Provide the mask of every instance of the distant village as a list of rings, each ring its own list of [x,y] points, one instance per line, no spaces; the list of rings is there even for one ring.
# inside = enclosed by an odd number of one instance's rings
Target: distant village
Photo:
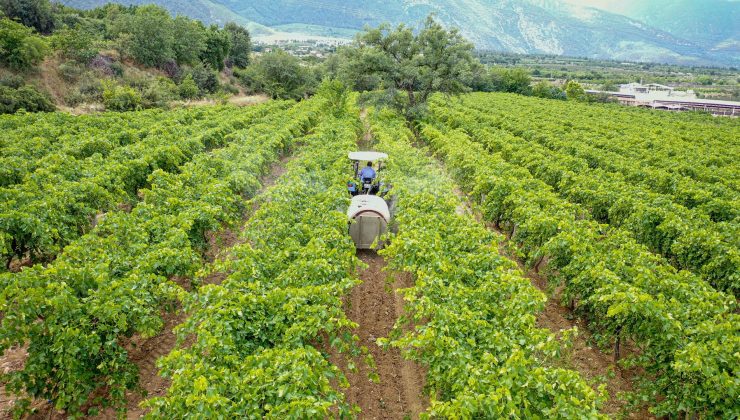
[[[326,38],[328,39],[315,40],[287,39],[272,40],[268,42],[259,40],[255,42],[255,52],[258,56],[261,53],[268,53],[278,48],[283,50],[294,56],[301,58],[313,58],[317,60],[323,60],[336,51],[339,46],[347,44],[352,41],[347,40]]]

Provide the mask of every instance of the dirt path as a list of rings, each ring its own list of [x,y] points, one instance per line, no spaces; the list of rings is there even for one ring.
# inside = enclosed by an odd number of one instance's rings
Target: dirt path
[[[345,300],[345,311],[348,317],[360,326],[355,331],[360,340],[360,345],[368,348],[369,353],[373,356],[379,381],[374,383],[369,379],[370,369],[364,362],[356,363],[358,370],[353,373],[346,368],[346,360],[335,355],[332,360],[345,372],[351,387],[346,391],[348,402],[360,406],[360,419],[408,419],[417,418],[427,405],[423,391],[425,376],[422,367],[411,361],[404,359],[398,349],[392,348],[384,350],[376,344],[377,338],[388,337],[395,323],[404,312],[404,302],[402,297],[396,290],[414,285],[412,277],[405,273],[389,273],[384,271],[386,261],[373,250],[360,250],[357,255],[368,267],[357,274],[363,283],[353,288]],[[365,128],[363,136],[358,141],[358,149],[363,150],[372,150],[374,141],[367,118],[367,111],[363,109],[360,116]]]
[[[351,387],[346,392],[349,402],[358,405],[362,410],[360,419],[393,419],[418,418],[418,414],[425,409],[425,399],[423,395],[424,375],[423,369],[411,361],[405,360],[398,349],[383,350],[375,343],[378,338],[387,337],[396,321],[403,313],[403,298],[395,289],[412,286],[413,281],[409,275],[401,274],[389,277],[392,283],[387,282],[388,274],[383,271],[387,263],[373,251],[358,251],[358,257],[368,265],[367,269],[360,272],[359,276],[363,283],[353,289],[345,301],[345,311],[350,319],[359,324],[359,328],[354,332],[360,337],[360,345],[366,346],[376,362],[379,383],[373,383],[367,378],[371,370],[363,363],[358,363],[358,370],[355,374],[344,369]],[[343,367],[341,360],[338,364]]]

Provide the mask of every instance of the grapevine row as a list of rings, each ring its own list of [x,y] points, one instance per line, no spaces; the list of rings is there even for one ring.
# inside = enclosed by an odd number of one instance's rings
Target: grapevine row
[[[431,417],[456,418],[603,418],[598,410],[605,395],[594,390],[575,371],[547,366],[560,353],[560,345],[548,331],[536,327],[536,314],[543,309],[546,297],[523,278],[513,262],[499,255],[497,248],[500,238],[468,215],[458,215],[456,210],[463,205],[453,192],[453,185],[435,162],[411,144],[412,135],[400,118],[387,114],[373,114],[372,125],[378,148],[390,155],[386,176],[393,184],[398,202],[396,220],[398,233],[390,237],[390,245],[379,253],[388,259],[390,268],[415,274],[415,285],[404,292],[411,329],[407,329],[404,319],[398,322],[390,339],[383,343],[403,349],[406,356],[427,367],[427,386],[432,400],[428,412]]]
[[[526,126],[534,130],[576,136],[603,150],[613,152],[635,161],[642,166],[661,168],[678,175],[688,176],[696,180],[723,185],[740,192],[740,180],[737,168],[737,162],[740,156],[737,140],[737,122],[731,119],[721,119],[689,113],[674,114],[656,113],[616,106],[592,106],[570,103],[552,103],[534,98],[514,97],[510,95],[499,95],[473,94],[465,102],[483,111],[504,110],[501,122],[507,130],[520,130]]]
[[[639,241],[672,261],[677,267],[691,270],[703,276],[719,289],[736,293],[740,292],[740,251],[738,247],[738,236],[732,233],[740,233],[740,224],[732,222],[715,224],[705,216],[674,203],[664,196],[650,192],[626,182],[619,176],[597,169],[590,169],[585,161],[562,153],[541,150],[538,145],[488,127],[460,112],[436,106],[432,109],[437,119],[462,128],[492,152],[499,152],[504,159],[520,167],[526,168],[535,177],[544,181],[569,201],[583,205],[597,221],[620,227],[631,233]]]
[[[739,390],[737,356],[740,352],[740,319],[735,298],[717,292],[701,279],[685,271],[677,271],[622,232],[583,218],[585,210],[558,197],[547,184],[535,179],[526,169],[510,164],[499,154],[490,153],[460,130],[443,131],[426,124],[421,127],[423,135],[462,187],[480,206],[485,218],[507,232],[523,258],[533,264],[547,257],[551,282],[564,284],[563,296],[598,334],[602,343],[615,343],[615,352],[619,355],[620,343],[630,340],[638,350],[624,361],[627,365],[641,366],[643,373],[638,383],[635,402],[650,402],[653,413],[657,415],[696,413],[709,417],[731,418],[738,415],[736,400]]]
[[[266,172],[273,162],[314,124],[319,104],[308,100],[286,111],[274,113],[259,124],[228,134],[224,140],[229,146],[198,155],[176,174],[157,169],[150,177],[150,188],[142,191],[142,202],[130,212],[111,212],[89,233],[74,241],[48,268],[38,265],[14,274],[0,275],[0,311],[3,315],[0,331],[0,350],[27,345],[28,357],[22,369],[3,376],[6,389],[20,398],[16,408],[21,412],[27,408],[32,398],[50,400],[57,408],[77,417],[85,407],[112,406],[121,411],[125,409],[125,391],[138,388],[138,372],[136,366],[128,360],[126,343],[135,334],[145,338],[156,336],[163,327],[162,313],[176,310],[176,304],[187,292],[173,280],[192,278],[201,267],[206,232],[240,219],[245,209],[244,198],[252,197],[259,187],[258,177]]]
[[[516,126],[515,122],[505,119],[509,111],[498,116],[494,113],[482,111],[476,108],[476,101],[468,99],[464,102],[470,106],[458,107],[457,109],[474,118],[491,129],[501,129],[503,135],[513,135],[541,145],[557,153],[562,153],[582,159],[587,168],[600,168],[609,172],[617,172],[624,176],[624,180],[659,193],[669,195],[673,201],[690,209],[694,208],[710,217],[714,221],[732,221],[740,216],[740,195],[735,191],[719,183],[707,183],[661,169],[642,165],[639,160],[623,157],[616,153],[594,147],[590,137],[582,138],[582,133],[575,131],[569,131],[553,125],[543,126],[534,121],[531,125]]]
[[[358,283],[355,272],[359,264],[352,241],[347,234],[347,220],[343,210],[350,204],[344,187],[348,170],[346,156],[355,146],[359,128],[356,112],[336,118],[326,111],[321,121],[309,136],[302,139],[302,153],[288,164],[287,171],[275,185],[257,198],[259,209],[251,216],[244,229],[244,243],[233,248],[230,258],[216,263],[218,271],[230,273],[221,285],[205,285],[185,301],[185,309],[191,315],[177,330],[180,346],[160,361],[161,373],[172,381],[166,396],[147,401],[145,405],[151,408],[149,418],[322,418],[351,416],[356,413],[336,387],[349,387],[346,378],[322,351],[331,347],[357,356],[356,338],[350,331],[357,326],[342,311],[342,296]]]
[[[193,120],[191,125],[182,125],[169,122],[148,127],[144,139],[115,149],[106,155],[96,152],[86,158],[78,159],[60,152],[50,155],[44,165],[25,178],[25,182],[0,189],[0,252],[8,267],[14,258],[22,259],[28,255],[32,263],[51,260],[68,244],[89,230],[97,214],[109,211],[124,203],[135,203],[138,198],[137,191],[149,183],[148,176],[157,169],[177,173],[182,165],[203,151],[223,146],[226,132],[246,126],[263,116],[286,107],[282,102],[249,108],[221,108],[226,115],[217,117],[208,112],[203,115],[214,119]],[[198,116],[201,112],[194,110],[191,118]]]

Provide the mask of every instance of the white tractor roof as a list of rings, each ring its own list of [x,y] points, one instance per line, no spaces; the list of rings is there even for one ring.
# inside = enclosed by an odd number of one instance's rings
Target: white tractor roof
[[[350,152],[348,156],[350,160],[357,161],[373,161],[384,160],[388,158],[387,154],[379,152],[365,151],[359,151],[357,152]]]

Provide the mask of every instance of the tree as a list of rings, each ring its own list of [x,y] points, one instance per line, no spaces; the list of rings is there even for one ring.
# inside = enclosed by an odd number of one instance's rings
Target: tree
[[[87,64],[98,54],[98,49],[95,44],[96,40],[90,31],[78,27],[73,29],[65,28],[56,32],[53,37],[52,45],[55,50],[59,50],[65,58],[74,60],[80,63]]]
[[[404,91],[406,95],[406,103],[398,104],[408,113],[425,104],[429,96],[434,92],[442,92],[448,94],[456,94],[468,91],[468,85],[472,75],[471,69],[475,61],[472,54],[473,46],[461,36],[456,29],[446,30],[430,16],[425,22],[421,30],[416,34],[408,27],[401,24],[394,31],[387,25],[382,25],[376,29],[369,29],[356,39],[353,61],[355,69],[359,74],[377,75],[389,89]]]
[[[606,80],[608,81],[605,81],[601,88],[603,91],[610,92],[614,92],[618,90],[618,86],[612,81],[610,80]]]
[[[48,34],[54,29],[54,14],[49,0],[0,0],[0,9],[4,12],[6,16],[21,23],[26,26],[35,28],[39,33]]]
[[[194,65],[199,61],[201,54],[206,50],[206,40],[207,36],[206,29],[201,22],[192,20],[183,16],[177,16],[174,20],[173,24],[174,42],[173,47],[175,58],[178,64]]]
[[[246,68],[250,62],[250,55],[252,47],[250,34],[247,29],[234,23],[229,23],[223,28],[229,36],[230,42],[230,49],[228,57],[233,65],[240,68]]]
[[[165,9],[153,5],[139,6],[132,15],[123,15],[117,21],[115,31],[119,36],[119,40],[125,52],[138,62],[147,66],[159,66],[175,58],[175,54],[173,49],[174,39],[173,20]]]
[[[42,61],[48,51],[48,47],[45,40],[33,33],[33,29],[6,18],[0,18],[0,63],[18,71],[25,71],[36,65]]]
[[[532,95],[536,97],[548,99],[557,99],[562,100],[566,99],[566,95],[564,91],[557,86],[553,86],[544,81],[540,81],[533,87],[532,91]]]
[[[297,58],[279,49],[261,56],[244,71],[238,73],[242,84],[253,91],[266,93],[273,98],[290,99],[300,99],[307,93],[310,77],[307,69],[302,66]]]
[[[569,100],[583,101],[586,100],[586,95],[585,91],[581,85],[577,82],[572,80],[567,82],[565,89],[566,95]]]
[[[216,25],[211,25],[206,32],[206,46],[201,55],[201,60],[206,64],[219,71],[224,70],[224,61],[229,53],[231,45],[228,33],[219,29]]]

